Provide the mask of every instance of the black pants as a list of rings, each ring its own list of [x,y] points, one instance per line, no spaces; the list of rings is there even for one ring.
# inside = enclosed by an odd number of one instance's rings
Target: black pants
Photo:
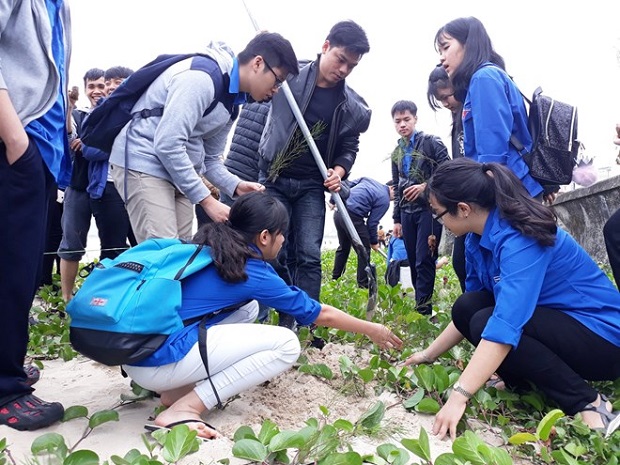
[[[368,288],[368,274],[366,271],[370,254],[370,236],[364,217],[348,212],[354,227],[358,234],[364,247],[364,251],[359,251],[355,249],[357,256],[357,283],[359,287]],[[340,212],[336,211],[334,214],[334,221],[340,246],[336,249],[332,278],[336,279],[340,278],[346,269],[346,265],[353,242],[346,226],[346,224]]]
[[[56,264],[56,273],[60,273],[60,258],[56,253],[62,239],[62,226],[61,221],[63,208],[63,204],[58,202],[56,195],[50,195],[48,203],[45,253],[43,257],[43,267],[39,286],[52,285],[53,281],[52,277],[54,268],[54,264]],[[52,189],[57,190],[55,183]]]
[[[614,380],[620,376],[620,348],[599,336],[566,313],[556,310],[537,306],[532,317],[525,326],[518,347],[511,351],[499,367],[498,373],[510,387],[522,386],[526,380],[531,382],[557,404],[567,415],[574,415],[596,399],[598,392],[585,381]],[[493,295],[488,292],[466,292],[456,300],[452,310],[452,318],[457,329],[476,347],[480,341],[482,333],[493,311],[495,303]]]
[[[401,212],[402,233],[410,268],[412,281],[415,291],[415,296],[418,312],[422,314],[430,314],[432,310],[432,300],[436,270],[436,263],[442,230],[441,224],[433,219],[431,212],[426,210],[413,213]],[[428,237],[432,234],[436,235],[436,248],[432,254],[429,248]]]
[[[45,244],[47,217],[47,207],[50,196],[56,194],[52,177],[42,159],[36,144],[32,140],[24,155],[12,165],[7,164],[5,145],[0,145],[0,237],[0,322],[0,406],[34,390],[26,384],[26,376],[23,367],[28,341],[28,319],[31,306],[39,281]]]
[[[465,239],[466,235],[464,234],[454,238],[452,258],[453,267],[459,281],[462,292],[465,292],[466,270],[465,247]]]
[[[122,198],[112,182],[107,182],[106,186],[101,198],[97,199],[90,199],[90,207],[96,223],[101,246],[100,259],[111,258],[115,258],[128,248],[127,241],[130,236],[133,236],[129,218]]]
[[[617,287],[620,289],[620,209],[618,209],[607,221],[603,229],[603,233],[609,261]]]

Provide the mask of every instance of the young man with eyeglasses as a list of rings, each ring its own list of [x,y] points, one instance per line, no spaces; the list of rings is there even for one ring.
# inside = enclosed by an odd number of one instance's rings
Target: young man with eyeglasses
[[[394,223],[393,236],[403,238],[410,267],[412,281],[415,291],[417,310],[420,314],[428,315],[432,314],[432,301],[438,252],[442,231],[441,217],[446,212],[440,212],[436,217],[431,213],[424,191],[428,181],[438,166],[449,159],[448,151],[439,137],[416,131],[417,117],[417,107],[414,102],[405,100],[394,103],[391,112],[396,131],[401,136],[392,154],[392,177],[395,188],[393,215]]]
[[[298,286],[315,299],[319,300],[321,281],[321,247],[324,231],[326,190],[338,193],[343,178],[347,177],[355,161],[359,147],[359,137],[369,126],[371,112],[363,99],[344,82],[370,47],[364,30],[353,21],[342,21],[332,27],[316,60],[303,67],[297,77],[287,82],[302,112],[328,170],[328,178],[324,180],[305,141],[294,116],[284,95],[275,95],[260,146],[260,159],[261,177],[268,192],[284,203],[290,213],[290,225],[286,244],[274,264],[278,272],[287,282]],[[292,321],[280,322],[291,327]]]
[[[110,158],[112,178],[117,189],[124,199],[136,239],[139,243],[151,237],[191,238],[194,214],[193,205],[199,204],[213,221],[227,220],[229,207],[212,197],[209,189],[203,181],[203,176],[228,196],[233,196],[264,189],[260,183],[242,181],[227,170],[221,159],[238,105],[246,102],[248,96],[257,101],[268,101],[276,94],[282,81],[289,75],[298,73],[297,60],[290,42],[277,33],[262,32],[255,36],[237,57],[224,43],[211,43],[205,52],[211,58],[196,56],[176,63],[157,77],[134,106],[134,111],[153,108],[163,108],[163,115],[134,120],[126,125],[116,138]],[[212,58],[221,70],[226,93],[215,95],[216,85],[206,69],[212,69]]]

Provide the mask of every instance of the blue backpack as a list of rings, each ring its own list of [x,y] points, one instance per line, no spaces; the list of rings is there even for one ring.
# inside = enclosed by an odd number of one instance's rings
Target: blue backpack
[[[188,325],[206,318],[202,316],[184,322],[179,315],[182,300],[181,280],[211,264],[210,247],[186,243],[178,239],[149,239],[124,252],[114,259],[105,259],[97,263],[67,307],[67,311],[71,318],[70,329],[70,342],[77,351],[96,361],[110,366],[135,363],[154,353],[165,341],[168,336]]]
[[[115,138],[129,121],[136,119],[163,115],[164,107],[143,110],[132,112],[134,106],[138,100],[156,78],[172,65],[183,60],[193,57],[192,68],[206,72],[212,78],[215,88],[215,98],[203,115],[207,115],[220,101],[233,117],[235,112],[234,95],[228,93],[230,79],[228,74],[223,74],[217,62],[206,54],[193,53],[191,54],[161,55],[132,74],[118,87],[110,97],[100,100],[98,104],[84,120],[81,127],[80,135],[83,144],[99,149],[110,154]]]

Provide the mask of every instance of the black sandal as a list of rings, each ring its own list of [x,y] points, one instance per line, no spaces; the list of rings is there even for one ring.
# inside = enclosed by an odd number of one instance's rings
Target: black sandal
[[[591,403],[582,409],[585,411],[593,411],[599,414],[603,423],[603,428],[592,428],[596,431],[599,431],[605,433],[605,437],[607,438],[620,427],[620,411],[611,412],[605,407],[608,400],[604,395],[600,394],[601,401],[597,407],[596,407]]]
[[[31,394],[27,394],[8,402],[0,407],[0,425],[6,425],[19,431],[30,430],[34,430],[48,426],[62,419],[64,414],[64,409],[61,403],[55,402],[52,403],[46,402]]]

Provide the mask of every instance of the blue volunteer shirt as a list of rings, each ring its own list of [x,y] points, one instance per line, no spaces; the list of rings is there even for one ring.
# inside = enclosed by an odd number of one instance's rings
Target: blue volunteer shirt
[[[399,142],[404,151],[402,162],[402,173],[404,177],[408,177],[410,173],[412,159],[412,155],[414,146],[415,138],[415,131],[411,137],[408,143],[405,145],[401,138]]]
[[[65,103],[66,81],[64,31],[61,16],[61,12],[63,8],[63,0],[46,0],[46,5],[50,21],[52,34],[52,55],[60,76],[60,86],[55,103],[44,115],[28,124],[24,130],[32,137],[47,167],[54,177],[59,187],[64,188],[69,184],[71,171],[71,162],[69,154],[68,140],[66,130],[66,110]]]
[[[249,259],[246,266],[247,281],[239,283],[230,283],[223,280],[214,266],[210,266],[182,280],[182,308],[180,312],[181,319],[185,320],[216,312],[224,308],[245,303],[251,299],[294,316],[301,325],[309,325],[315,321],[321,310],[321,304],[311,298],[303,291],[293,286],[289,286],[282,280],[268,263],[258,259]],[[134,365],[141,366],[160,366],[181,360],[198,341],[199,323],[194,323],[171,335],[155,353]],[[223,313],[215,316],[207,322],[207,327],[215,325],[230,314]]]
[[[523,158],[510,143],[511,134],[516,136],[522,143],[527,151],[531,150],[532,140],[527,127],[528,118],[522,95],[514,83],[504,71],[490,63],[485,63],[472,76],[463,107],[462,114],[465,156],[481,163],[496,162],[506,166],[517,175],[533,198],[543,192],[541,185],[530,176],[528,167]]]
[[[466,291],[486,290],[493,292],[496,304],[492,315],[483,331],[482,339],[517,347],[525,324],[529,321],[537,305],[559,310],[574,318],[595,333],[615,345],[620,347],[620,294],[599,267],[568,233],[558,227],[555,245],[550,247],[541,246],[532,238],[524,235],[515,229],[493,209],[489,214],[482,236],[471,233],[466,237],[466,262],[467,270]]]
[[[233,103],[236,105],[240,105],[246,103],[248,94],[244,92],[240,92],[239,70],[239,66],[237,57],[234,57],[232,70],[230,75],[229,94],[237,94]]]
[[[378,244],[377,230],[379,223],[389,208],[390,200],[389,191],[389,187],[371,178],[363,177],[349,182],[351,189],[350,194],[346,202],[347,210],[356,215],[365,218],[371,244]]]

